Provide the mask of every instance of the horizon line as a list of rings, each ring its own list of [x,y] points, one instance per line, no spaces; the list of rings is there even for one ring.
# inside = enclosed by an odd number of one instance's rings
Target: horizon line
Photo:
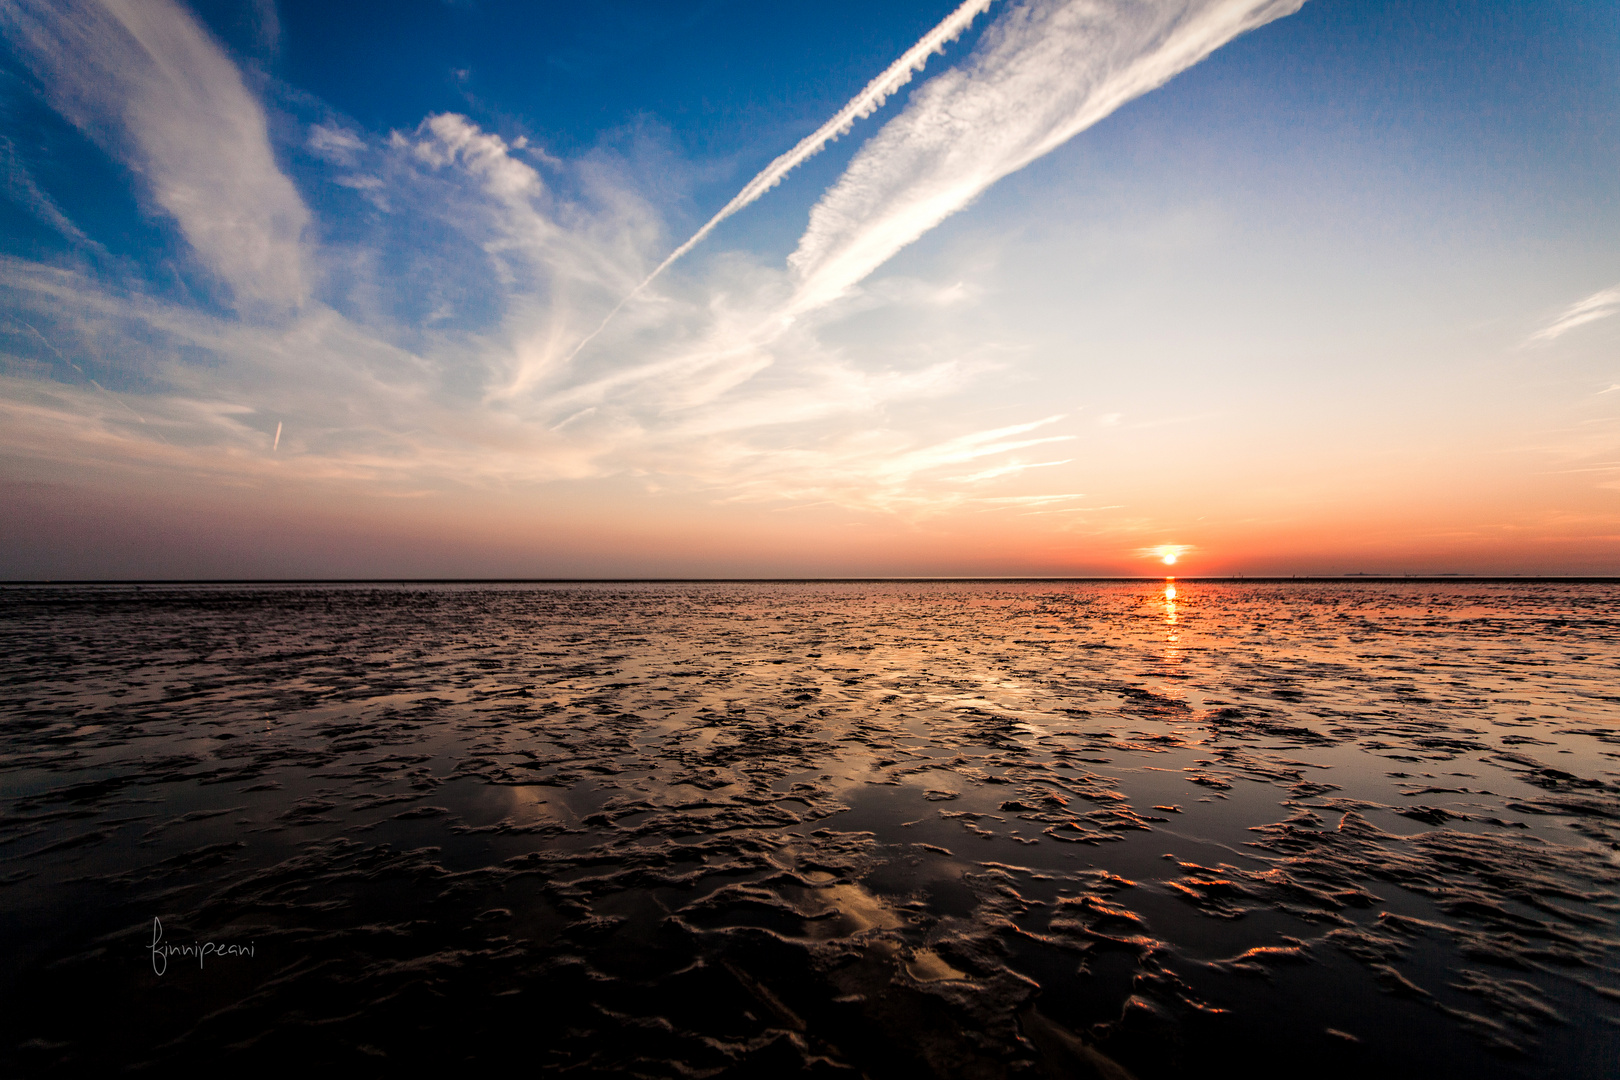
[[[1126,583],[1139,582],[1234,583],[1348,582],[1404,583],[1509,583],[1522,582],[1620,584],[1620,575],[1560,575],[1432,573],[1428,574],[1374,574],[1357,572],[1337,575],[1139,575],[1135,576],[987,575],[870,576],[819,577],[807,576],[765,577],[524,577],[234,578],[0,579],[0,588],[53,586],[195,586],[443,584],[829,584],[1020,582]]]

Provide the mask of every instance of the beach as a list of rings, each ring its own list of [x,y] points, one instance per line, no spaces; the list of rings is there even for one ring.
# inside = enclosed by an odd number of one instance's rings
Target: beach
[[[1613,583],[1067,581],[38,586],[0,589],[2,1065],[8,1075],[336,1065],[365,1073],[519,1059],[538,1072],[659,1076],[1181,1076],[1219,1061],[1253,1074],[1609,1077],[1620,1054],[1620,622]]]

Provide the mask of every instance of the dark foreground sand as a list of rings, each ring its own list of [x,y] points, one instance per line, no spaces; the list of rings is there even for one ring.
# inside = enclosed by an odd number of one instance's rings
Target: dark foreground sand
[[[1604,585],[1212,585],[983,584],[11,589],[0,591],[0,1075],[131,1067],[155,1075],[278,1073],[336,1063],[359,1076],[470,1062],[590,1075],[963,1077],[1269,1075],[1610,1077],[1620,1068],[1620,589]]]

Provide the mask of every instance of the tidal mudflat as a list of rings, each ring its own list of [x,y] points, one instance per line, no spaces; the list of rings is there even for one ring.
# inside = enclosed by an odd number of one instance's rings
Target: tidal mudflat
[[[0,591],[1,1072],[13,1076],[127,1068],[165,1075],[206,1062],[255,1072],[336,1063],[366,1074],[473,1061],[592,1076],[1181,1076],[1216,1068],[1257,1075],[1615,1076],[1620,1045],[1620,588],[1600,584],[1031,583],[15,588]]]

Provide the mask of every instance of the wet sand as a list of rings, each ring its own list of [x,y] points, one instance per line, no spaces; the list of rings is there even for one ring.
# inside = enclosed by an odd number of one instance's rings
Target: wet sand
[[[1034,583],[15,588],[0,590],[0,949],[0,1074],[31,1075],[125,1068],[163,1074],[209,1065],[256,1073],[333,1063],[363,1075],[481,1061],[590,1076],[1172,1077],[1212,1068],[1258,1076],[1612,1077],[1620,1058],[1620,591],[1603,584],[1114,584]],[[165,949],[211,943],[246,955],[154,953],[154,919]]]

